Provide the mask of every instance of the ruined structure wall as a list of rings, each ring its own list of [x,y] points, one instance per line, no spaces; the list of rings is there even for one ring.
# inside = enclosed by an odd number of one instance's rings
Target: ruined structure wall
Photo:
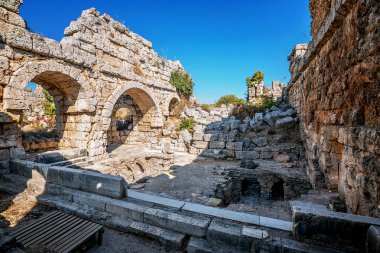
[[[171,72],[177,69],[183,69],[179,62],[168,61],[159,56],[152,48],[151,43],[128,29],[123,25],[106,14],[101,15],[94,9],[85,10],[78,20],[71,22],[70,26],[66,28],[64,33],[65,37],[59,42],[43,37],[28,30],[24,21],[18,14],[22,0],[0,1],[0,104],[1,112],[17,121],[27,107],[25,88],[30,81],[36,82],[53,95],[58,105],[57,121],[62,132],[61,136],[60,147],[67,148],[87,148],[91,156],[104,154],[107,143],[107,132],[110,126],[113,107],[119,97],[124,93],[130,94],[144,113],[150,112],[145,120],[150,120],[149,124],[159,132],[169,108],[169,98],[177,96],[174,88],[169,83]],[[9,149],[17,147],[3,143]],[[22,156],[22,147],[18,146],[20,155]]]
[[[314,187],[326,187],[333,190],[337,189],[346,202],[350,212],[363,215],[380,216],[380,111],[380,2],[376,0],[368,0],[350,1],[311,1],[310,5],[313,18],[312,30],[313,40],[307,45],[297,45],[289,57],[292,77],[289,89],[289,101],[297,110],[301,119],[300,127],[305,144],[308,161],[307,171]],[[318,14],[328,13],[327,15],[315,16]]]

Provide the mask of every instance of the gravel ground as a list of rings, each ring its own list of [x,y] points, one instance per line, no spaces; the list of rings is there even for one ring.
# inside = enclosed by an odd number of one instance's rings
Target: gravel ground
[[[182,252],[184,251],[175,251],[171,250],[167,251],[164,246],[161,245],[156,241],[151,240],[146,238],[133,235],[106,228],[105,227],[105,232],[103,236],[103,244],[100,246],[96,246],[92,248],[87,252],[92,253],[114,253],[118,252],[123,253],[152,253],[167,252],[171,253]]]

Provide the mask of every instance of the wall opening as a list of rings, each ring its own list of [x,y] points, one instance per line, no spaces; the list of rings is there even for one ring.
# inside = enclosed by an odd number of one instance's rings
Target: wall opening
[[[261,200],[259,200],[261,196],[261,186],[257,180],[255,179],[249,178],[241,181],[241,195],[240,199],[243,204],[253,204]]]
[[[274,200],[279,201],[283,201],[284,199],[284,182],[281,178],[281,180],[273,184],[272,188],[271,189],[271,199]]]
[[[80,90],[80,86],[78,82],[69,76],[58,72],[47,71],[39,74],[30,80],[22,92],[22,97],[18,98],[22,103],[22,109],[9,107],[8,110],[20,111],[21,117],[20,124],[22,135],[23,146],[26,152],[32,152],[50,150],[61,148],[76,148],[77,144],[76,135],[77,137],[76,125],[77,121],[76,116],[69,113],[69,108],[74,106]]]
[[[108,151],[112,151],[119,146],[124,144],[131,145],[147,144],[151,143],[150,138],[154,138],[157,134],[157,128],[152,126],[153,121],[156,119],[157,109],[151,97],[144,91],[138,88],[132,88],[126,90],[116,101],[113,107],[111,117],[111,123],[107,133],[107,147]]]

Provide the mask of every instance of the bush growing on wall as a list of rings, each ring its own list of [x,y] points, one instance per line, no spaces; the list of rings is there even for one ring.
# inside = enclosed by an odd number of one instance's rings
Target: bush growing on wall
[[[193,89],[194,83],[189,73],[183,71],[177,70],[171,73],[170,83],[175,87],[178,93],[181,97],[189,98],[193,93]]]
[[[194,128],[194,121],[192,119],[188,118],[183,118],[181,122],[179,128],[181,130],[186,129],[191,132],[193,132]]]
[[[234,95],[230,94],[232,95],[225,95],[219,98],[217,102],[215,104],[216,107],[220,107],[223,104],[227,105],[231,104],[236,105],[244,104],[245,102],[244,100],[239,98]]]
[[[249,75],[246,79],[246,83],[248,87],[254,87],[264,80],[264,73],[261,71],[256,71],[252,77],[249,77]]]

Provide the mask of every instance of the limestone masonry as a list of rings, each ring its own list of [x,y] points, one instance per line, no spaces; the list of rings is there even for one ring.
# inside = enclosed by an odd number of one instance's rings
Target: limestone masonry
[[[307,171],[314,187],[325,187],[334,190],[339,190],[340,195],[344,198],[351,212],[365,215],[380,216],[380,210],[378,206],[380,202],[380,110],[380,2],[376,0],[368,1],[361,0],[355,1],[351,0],[339,1],[312,0],[309,5],[313,20],[311,33],[314,38],[307,44],[297,45],[289,57],[292,77],[289,87],[289,101],[296,108],[301,120],[300,127],[305,145],[308,162]]]
[[[20,136],[15,124],[24,111],[30,109],[28,100],[30,91],[25,89],[30,81],[40,85],[54,97],[57,110],[57,126],[60,139],[59,148],[86,148],[90,156],[96,156],[104,153],[107,142],[107,132],[111,127],[111,115],[117,101],[123,94],[127,94],[133,98],[144,115],[140,121],[145,127],[156,129],[162,127],[165,118],[169,113],[169,105],[172,99],[179,100],[174,88],[169,83],[171,71],[182,68],[181,63],[165,60],[153,51],[151,43],[129,30],[123,25],[105,14],[101,15],[94,9],[85,10],[78,20],[72,22],[64,31],[65,36],[60,43],[28,31],[25,22],[18,14],[21,1],[0,1],[0,104],[2,108],[1,119],[2,136],[1,140],[2,156],[5,160],[24,156]]]

